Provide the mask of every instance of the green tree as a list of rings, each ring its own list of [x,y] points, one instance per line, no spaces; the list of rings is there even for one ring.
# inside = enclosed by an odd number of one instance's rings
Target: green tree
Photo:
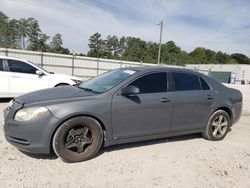
[[[38,41],[38,47],[39,51],[48,52],[50,48],[50,47],[47,43],[47,41],[50,37],[45,34],[41,33],[43,34],[40,34]]]
[[[127,40],[127,46],[124,53],[124,59],[126,60],[133,61],[137,61],[139,62],[144,61],[144,51],[146,47],[146,42],[142,40],[139,38],[132,37],[128,37]]]
[[[127,48],[126,43],[127,40],[126,37],[124,37],[124,36],[120,38],[118,42],[118,47],[116,51],[117,55],[117,59],[123,59],[123,56],[126,49]]]
[[[60,33],[55,34],[52,38],[52,42],[51,40],[50,46],[53,48],[60,49],[62,46],[63,45],[62,36]]]
[[[193,59],[193,63],[196,64],[207,64],[208,62],[207,58],[206,49],[201,47],[197,47],[196,49],[189,53],[189,54]]]
[[[52,40],[50,44],[49,51],[53,53],[68,54],[70,54],[70,50],[68,48],[64,48],[63,45],[62,35],[59,33],[55,34],[52,38]]]
[[[0,12],[0,46],[5,47],[7,47],[7,43],[8,29],[8,17],[2,12]]]
[[[152,42],[148,42],[147,44],[146,42],[146,46],[144,52],[144,58],[143,62],[148,63],[157,63],[158,46],[158,44]],[[163,49],[162,52],[164,51]],[[163,53],[162,55],[164,55]],[[162,62],[164,62],[163,60]]]
[[[166,49],[168,53],[172,53],[179,54],[182,52],[180,47],[177,46],[174,42],[175,41],[168,41],[166,44],[166,46],[165,51]]]
[[[88,56],[93,57],[102,57],[104,49],[103,46],[104,48],[104,42],[101,37],[101,34],[97,33],[94,34],[90,37],[88,47],[89,45],[90,51],[88,52]]]
[[[231,55],[231,59],[232,58],[240,64],[250,64],[250,60],[246,55],[239,53],[235,53]]]
[[[179,47],[172,41],[168,41],[168,42],[162,45],[161,56],[161,63],[167,64],[180,65],[186,64],[186,61],[183,61],[183,56],[187,54],[183,54],[183,53],[180,47]],[[187,57],[189,56],[184,56]]]
[[[26,49],[26,45],[28,38],[27,38],[29,33],[29,29],[28,20],[24,18],[21,18],[19,21],[19,30],[20,44],[22,49]]]
[[[219,52],[216,53],[215,58],[215,62],[213,63],[222,64],[227,64],[229,62],[230,58],[230,56],[228,54],[224,53],[223,53],[219,51]]]
[[[216,52],[209,49],[205,49],[206,56],[207,62],[207,63],[211,64],[215,62],[215,58]]]
[[[8,26],[7,44],[7,47],[10,48],[18,48],[16,49],[20,48],[20,44],[19,29],[19,21],[15,19],[13,19],[9,21]]]
[[[27,21],[29,30],[28,35],[29,38],[28,43],[29,41],[27,49],[30,50],[34,51],[38,51],[39,49],[40,38],[41,34],[41,30],[39,26],[38,21],[33,18],[28,18],[28,20]]]

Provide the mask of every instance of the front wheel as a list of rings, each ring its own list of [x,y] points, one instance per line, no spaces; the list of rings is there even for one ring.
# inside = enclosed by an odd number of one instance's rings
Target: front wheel
[[[102,145],[103,139],[103,132],[101,127],[98,121],[90,117],[81,116],[83,117],[75,117],[64,122],[57,130],[53,138],[52,142],[54,151],[58,157],[60,157],[63,161],[71,163],[76,162],[84,161],[90,159],[95,156],[97,152],[98,152]]]
[[[215,141],[222,140],[226,135],[231,124],[230,118],[228,114],[228,113],[223,110],[219,110],[215,112],[210,116],[205,132],[202,134],[204,138]]]

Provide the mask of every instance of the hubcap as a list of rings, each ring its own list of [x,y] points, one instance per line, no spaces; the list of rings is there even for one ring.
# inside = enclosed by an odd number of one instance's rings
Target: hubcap
[[[215,118],[212,124],[212,133],[214,137],[219,138],[223,137],[225,134],[227,130],[229,124],[227,118],[225,116],[221,115],[219,115],[219,116]]]
[[[73,128],[69,131],[67,137],[66,135],[65,146],[68,150],[79,153],[85,152],[84,151],[88,146],[92,144],[92,137],[91,132],[89,128],[85,126],[86,127],[77,128]]]

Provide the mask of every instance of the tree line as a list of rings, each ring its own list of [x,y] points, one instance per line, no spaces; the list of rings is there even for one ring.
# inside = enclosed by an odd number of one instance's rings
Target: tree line
[[[41,29],[37,20],[33,18],[22,18],[18,20],[16,19],[10,19],[2,12],[0,12],[0,47],[19,49],[27,50],[36,51],[50,52],[55,53],[70,54],[70,50],[63,47],[62,34],[58,33],[53,36],[50,43],[47,42],[51,38],[40,30]]]
[[[10,19],[2,12],[0,12],[0,47],[19,49],[27,50],[48,52],[64,54],[73,54],[68,48],[64,48],[63,45],[62,35],[58,33],[51,37],[42,32],[37,20],[33,18]],[[157,43],[149,41],[149,42],[136,37],[121,37],[108,35],[104,39],[100,33],[94,33],[89,39],[89,50],[86,55],[81,53],[75,55],[82,55],[91,57],[122,60],[133,61],[148,63],[157,63],[157,58],[159,45]],[[198,47],[189,53],[177,46],[174,41],[169,41],[162,44],[161,51],[161,63],[164,64],[180,65],[189,64],[250,64],[250,59],[245,55],[240,53],[228,54],[220,51],[216,52],[212,50],[201,47]]]
[[[157,59],[159,46],[158,43],[145,41],[139,38],[133,37],[119,37],[110,35],[103,39],[100,33],[94,33],[89,39],[89,51],[87,54],[88,56],[93,57],[112,59],[126,60],[131,61],[135,61],[147,63],[157,63]],[[161,63],[166,64],[178,65],[191,64],[250,64],[250,59],[246,55],[239,53],[230,54],[224,53],[220,51],[216,52],[212,50],[201,47],[198,47],[192,51],[193,52],[188,53],[176,45],[174,41],[169,41],[162,44],[161,49]]]

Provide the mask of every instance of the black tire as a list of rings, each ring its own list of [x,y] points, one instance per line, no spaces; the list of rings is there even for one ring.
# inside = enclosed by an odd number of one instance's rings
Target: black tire
[[[208,121],[206,129],[204,133],[202,133],[202,135],[205,139],[214,141],[218,141],[224,139],[231,125],[231,121],[229,116],[228,113],[223,110],[217,110],[211,115]]]
[[[93,158],[97,153],[101,147],[103,142],[103,131],[98,121],[90,117],[82,116],[80,117],[75,117],[68,120],[61,125],[57,130],[54,135],[52,143],[55,154],[64,161],[69,163],[76,162],[84,161]]]

